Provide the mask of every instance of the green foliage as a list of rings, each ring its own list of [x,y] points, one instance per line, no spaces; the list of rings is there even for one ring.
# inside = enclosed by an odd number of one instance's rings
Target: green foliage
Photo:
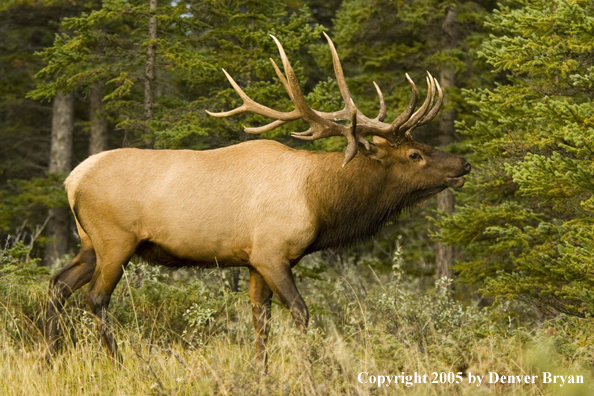
[[[480,310],[475,306],[465,306],[461,303],[453,300],[450,295],[451,279],[444,278],[436,280],[435,289],[429,289],[423,296],[417,296],[412,288],[402,286],[403,272],[397,263],[394,267],[394,279],[386,286],[385,291],[378,301],[378,306],[384,313],[386,330],[405,343],[415,343],[420,350],[424,350],[429,346],[437,353],[444,353],[438,349],[448,342],[471,344],[497,330],[493,327],[492,318],[487,310]]]
[[[0,230],[7,231],[16,229],[20,226],[24,227],[29,219],[34,218],[44,218],[47,207],[63,207],[68,205],[66,194],[62,183],[64,176],[59,174],[48,174],[44,177],[26,179],[8,180],[7,190],[0,190]]]
[[[43,268],[39,268],[36,266],[38,259],[29,259],[30,247],[24,245],[23,241],[13,241],[9,238],[4,247],[0,252],[0,273],[2,280],[8,284],[26,279],[26,283],[32,283],[37,280],[36,275],[47,274],[47,269]]]
[[[146,120],[143,116],[142,100],[145,75],[149,20],[152,15],[158,20],[160,35],[154,44],[158,55],[156,68],[158,72],[170,67],[174,73],[178,70],[200,68],[204,67],[195,54],[190,40],[185,35],[205,28],[194,18],[183,17],[188,11],[185,1],[160,6],[153,14],[149,9],[149,1],[132,1],[110,0],[102,3],[101,9],[72,18],[65,18],[61,25],[63,31],[71,32],[56,35],[53,46],[46,48],[38,54],[48,63],[37,75],[39,82],[37,89],[29,94],[34,99],[50,99],[59,91],[88,90],[93,83],[106,84],[106,109],[118,115],[116,128],[125,130],[129,141],[146,138],[147,130],[153,132],[168,126],[176,120],[169,120],[168,113],[188,104],[179,99],[175,85],[166,75],[164,81],[157,81],[162,92],[163,101],[156,105],[154,119]],[[182,53],[193,54],[193,58],[182,60]]]
[[[28,92],[35,88],[36,82],[34,76],[43,66],[43,62],[33,54],[52,44],[54,35],[58,30],[60,20],[67,16],[72,16],[83,10],[91,10],[99,1],[39,0],[35,1],[16,0],[0,2],[0,92],[0,236],[3,240],[8,232],[16,234],[27,219],[24,229],[29,232],[34,232],[36,225],[43,223],[48,210],[41,210],[41,205],[53,205],[59,198],[51,186],[56,180],[51,177],[45,180],[49,159],[52,108],[50,104],[42,103],[27,98]],[[38,202],[33,211],[31,206],[34,201]]]
[[[21,342],[30,342],[37,339],[40,333],[34,332],[40,312],[40,302],[43,301],[42,294],[47,291],[46,283],[48,276],[47,268],[38,266],[38,259],[30,259],[30,246],[26,246],[21,240],[9,237],[0,249],[0,326],[7,332],[12,343],[17,344]]]
[[[281,111],[288,111],[294,108],[283,86],[277,78],[269,58],[276,58],[278,51],[270,35],[277,37],[283,46],[303,87],[308,82],[306,77],[311,71],[304,68],[308,58],[299,54],[300,49],[320,39],[322,27],[308,24],[312,12],[305,6],[298,12],[287,15],[286,3],[278,1],[255,3],[250,1],[225,3],[213,1],[201,6],[206,8],[195,13],[196,17],[216,27],[205,32],[197,39],[204,50],[201,56],[214,67],[207,73],[194,73],[188,79],[192,91],[199,92],[200,96],[192,103],[197,108],[218,112],[235,108],[241,105],[241,100],[226,79],[220,68],[225,69],[246,93],[250,97],[256,101]],[[210,134],[206,141],[207,147],[216,147],[250,139],[250,135],[242,131],[244,126],[257,126],[267,124],[270,120],[258,115],[249,114],[245,117],[237,116],[224,119],[217,119],[207,116],[201,117],[200,123]],[[279,137],[296,130],[294,122],[268,133],[272,137]],[[281,64],[277,58],[276,63]]]
[[[320,36],[320,29],[310,27],[307,22],[310,11],[306,8],[287,17],[285,2],[277,1],[261,3],[249,1],[181,1],[159,6],[156,12],[149,13],[147,1],[104,1],[101,9],[75,18],[65,18],[61,28],[74,33],[57,35],[53,45],[39,53],[48,65],[37,74],[40,84],[30,96],[37,99],[51,98],[58,91],[86,90],[94,83],[103,83],[108,91],[104,99],[107,110],[118,115],[116,128],[125,131],[129,144],[138,144],[146,138],[147,131],[155,135],[157,147],[201,149],[226,145],[246,137],[238,137],[241,128],[237,120],[220,121],[206,115],[202,109],[219,110],[239,106],[238,97],[226,80],[221,68],[229,72],[251,97],[258,101],[287,103],[286,94],[278,83],[269,83],[275,73],[267,59],[276,49],[269,35],[276,35],[290,54]],[[147,121],[143,113],[142,96],[144,92],[148,22],[154,13],[159,29],[156,45],[157,92],[153,118]],[[249,120],[262,121],[260,117],[250,115]],[[297,70],[302,71],[297,62]]]
[[[592,142],[594,138],[592,92],[588,82],[591,77],[590,61],[592,44],[588,34],[594,21],[589,12],[593,6],[592,1],[521,2],[513,7],[503,6],[488,19],[488,25],[495,32],[483,46],[480,54],[499,72],[507,72],[507,82],[491,90],[483,89],[465,92],[469,103],[476,108],[477,122],[458,125],[469,137],[476,166],[465,193],[468,204],[451,218],[442,218],[440,222],[442,239],[464,247],[465,258],[458,265],[458,270],[467,280],[484,282],[484,291],[502,301],[516,298],[529,304],[545,314],[566,313],[570,315],[584,316],[593,314],[592,295],[594,257],[591,252],[594,237],[592,197],[594,193],[594,177]]]
[[[110,308],[116,321],[125,329],[131,329],[152,342],[162,344],[181,342],[188,348],[196,349],[204,346],[211,337],[223,331],[233,332],[233,326],[226,327],[229,319],[237,316],[237,305],[240,298],[247,298],[246,293],[232,293],[219,282],[222,275],[218,272],[182,269],[173,273],[163,271],[158,267],[143,263],[130,262],[123,278],[114,292]]]

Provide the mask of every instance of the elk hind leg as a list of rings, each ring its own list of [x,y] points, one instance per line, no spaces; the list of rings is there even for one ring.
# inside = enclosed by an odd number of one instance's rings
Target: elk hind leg
[[[114,361],[121,362],[121,358],[118,354],[117,349],[117,343],[110,328],[107,311],[111,296],[123,273],[124,268],[134,253],[137,244],[129,238],[123,237],[119,239],[115,237],[112,241],[117,241],[117,245],[113,244],[102,247],[100,253],[98,248],[98,258],[96,268],[89,285],[87,292],[87,299],[91,312],[95,315],[95,319],[100,335],[103,344]]]
[[[94,249],[86,235],[81,234],[82,248],[78,255],[72,259],[70,263],[56,272],[50,277],[49,286],[49,293],[46,311],[45,332],[47,347],[44,358],[48,363],[57,348],[59,337],[59,315],[63,308],[63,304],[72,293],[90,281],[95,270],[96,262],[96,255]]]

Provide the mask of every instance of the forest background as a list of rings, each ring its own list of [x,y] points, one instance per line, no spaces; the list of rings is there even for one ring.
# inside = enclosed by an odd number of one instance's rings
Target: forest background
[[[288,1],[4,0],[0,7],[0,344],[1,390],[11,394],[121,394],[217,394],[262,392],[274,394],[367,394],[374,386],[357,382],[358,372],[441,372],[522,374],[549,371],[586,377],[585,386],[495,384],[481,387],[483,394],[591,394],[594,357],[591,316],[594,311],[594,105],[594,0],[509,1],[375,0]],[[239,271],[166,270],[131,262],[110,306],[125,358],[125,374],[113,369],[102,350],[81,293],[76,293],[67,306],[65,348],[51,376],[36,368],[43,342],[42,319],[49,274],[69,261],[79,244],[61,183],[71,169],[93,153],[120,147],[205,150],[263,137],[243,133],[244,125],[254,126],[267,121],[256,115],[215,120],[204,112],[228,110],[241,103],[220,69],[227,70],[251,98],[280,110],[291,110],[291,103],[267,59],[279,57],[270,33],[282,41],[312,108],[330,112],[343,108],[323,30],[334,40],[355,102],[366,115],[379,111],[373,80],[383,89],[390,120],[405,107],[411,93],[404,75],[408,72],[424,95],[424,73],[430,70],[444,88],[446,101],[437,119],[414,133],[417,140],[466,157],[474,167],[463,190],[447,191],[389,224],[372,240],[342,251],[326,251],[310,256],[295,269],[300,289],[313,315],[308,335],[297,334],[284,310],[274,306],[270,371],[265,381],[254,381],[251,320],[245,273]],[[303,150],[341,151],[346,143],[338,138],[308,143],[288,137],[304,126],[293,122],[263,136]],[[400,389],[398,393],[477,394],[474,385],[445,382]]]

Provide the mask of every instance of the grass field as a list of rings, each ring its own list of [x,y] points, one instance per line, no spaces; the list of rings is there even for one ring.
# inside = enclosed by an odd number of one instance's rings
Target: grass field
[[[114,365],[99,342],[93,318],[85,310],[84,294],[79,292],[72,296],[63,316],[64,340],[52,366],[43,365],[40,358],[43,351],[42,320],[48,273],[14,252],[5,252],[0,267],[0,393],[9,395],[400,395],[593,395],[594,390],[592,370],[594,353],[592,320],[563,317],[539,325],[519,308],[505,310],[464,305],[454,300],[445,281],[428,288],[403,276],[396,261],[393,271],[377,271],[372,260],[353,265],[345,262],[320,271],[320,258],[313,257],[296,270],[300,289],[310,309],[312,319],[307,335],[297,332],[286,309],[274,303],[267,375],[263,376],[253,369],[254,350],[251,312],[245,279],[239,292],[230,292],[223,271],[186,271],[166,272],[141,264],[131,264],[112,298],[110,310],[123,361],[122,366]],[[490,373],[521,378],[522,383],[488,383]],[[557,384],[543,384],[545,372],[557,377]],[[406,385],[406,375],[414,382],[414,373],[428,382]],[[583,384],[560,384],[561,376],[567,381],[583,379]],[[477,376],[485,376],[480,386],[469,381]],[[538,376],[532,384],[524,383],[525,375]],[[379,387],[380,375],[386,383]]]

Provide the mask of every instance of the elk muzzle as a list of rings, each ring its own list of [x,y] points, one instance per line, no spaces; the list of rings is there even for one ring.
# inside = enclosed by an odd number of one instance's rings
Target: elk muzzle
[[[461,173],[454,176],[448,177],[447,182],[447,186],[451,188],[459,188],[463,186],[465,182],[464,175],[468,174],[471,170],[471,164],[465,159],[461,157]]]

